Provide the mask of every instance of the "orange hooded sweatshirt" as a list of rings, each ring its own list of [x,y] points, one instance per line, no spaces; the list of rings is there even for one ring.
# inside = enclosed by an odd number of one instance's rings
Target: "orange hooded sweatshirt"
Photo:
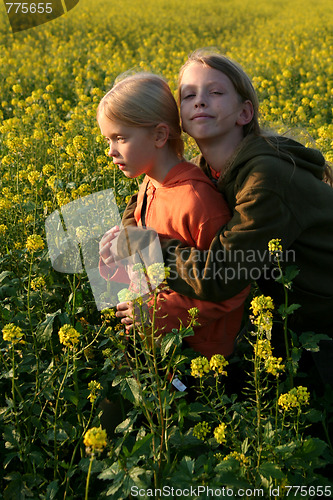
[[[174,238],[200,250],[208,250],[211,242],[218,230],[227,223],[231,216],[229,209],[226,202],[210,180],[198,167],[191,163],[181,162],[172,168],[165,178],[162,185],[155,188],[148,176],[145,177],[138,193],[137,204],[134,215],[138,226],[142,226],[141,214],[144,197],[146,192],[145,226],[155,229],[161,237]],[[189,298],[179,294],[170,289],[162,291],[158,294],[155,324],[159,332],[169,332],[174,328],[179,328],[180,322],[184,325],[188,324],[189,318],[188,309],[195,307],[199,308],[198,321],[201,325],[194,327],[195,336],[186,337],[187,344],[195,350],[209,358],[214,354],[222,354],[227,357],[233,352],[235,338],[240,329],[245,300],[250,290],[249,286],[237,295],[225,301],[219,303]],[[106,280],[114,273],[101,262],[100,267],[100,273]],[[117,280],[122,281],[120,277],[122,273],[118,273]]]

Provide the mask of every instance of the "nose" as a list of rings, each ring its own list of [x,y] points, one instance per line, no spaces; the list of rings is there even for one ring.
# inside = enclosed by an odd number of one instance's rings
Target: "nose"
[[[109,147],[108,155],[111,157],[116,157],[118,154],[118,152],[116,148],[114,143],[110,142]]]
[[[196,108],[203,108],[207,106],[207,103],[204,94],[200,92],[198,92],[196,96],[195,102],[194,104]]]

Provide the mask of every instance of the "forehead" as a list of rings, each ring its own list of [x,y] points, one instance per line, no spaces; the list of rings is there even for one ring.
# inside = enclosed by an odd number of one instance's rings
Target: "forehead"
[[[184,68],[181,78],[180,83],[181,87],[186,86],[195,86],[198,84],[208,84],[206,85],[217,83],[225,85],[232,85],[232,83],[228,76],[225,73],[200,62],[193,61]]]
[[[124,134],[130,128],[120,121],[111,120],[111,119],[107,117],[105,113],[103,111],[99,114],[98,119],[98,123],[101,130],[102,135],[106,137],[110,137],[113,135],[117,135]]]

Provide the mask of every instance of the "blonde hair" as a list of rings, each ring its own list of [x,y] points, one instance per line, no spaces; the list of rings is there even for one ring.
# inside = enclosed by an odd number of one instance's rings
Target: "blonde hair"
[[[261,135],[261,131],[258,120],[259,118],[259,101],[255,90],[249,77],[238,63],[221,54],[214,52],[209,49],[198,49],[189,55],[188,59],[180,69],[178,83],[178,99],[179,105],[181,98],[181,82],[184,71],[188,66],[194,62],[198,62],[204,65],[220,71],[230,79],[234,87],[242,102],[248,100],[252,102],[254,113],[251,122],[247,124],[243,127],[244,137],[252,133],[256,135]]]
[[[173,150],[180,159],[183,156],[184,146],[181,136],[181,130],[179,113],[177,104],[167,83],[164,79],[156,75],[148,73],[138,73],[126,77],[114,85],[112,89],[103,97],[99,104],[97,111],[97,120],[102,112],[106,117],[113,121],[119,121],[128,126],[149,128],[154,127],[161,123],[167,124],[169,128],[169,135],[168,142]]]

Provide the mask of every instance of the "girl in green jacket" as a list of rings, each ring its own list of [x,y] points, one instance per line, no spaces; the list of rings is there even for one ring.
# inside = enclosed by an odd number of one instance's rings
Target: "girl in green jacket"
[[[201,254],[175,240],[161,240],[165,264],[171,269],[169,286],[179,293],[204,300],[219,301],[231,298],[250,283],[256,281],[262,293],[271,296],[276,306],[283,302],[281,285],[276,283],[276,269],[268,249],[268,241],[279,238],[283,247],[282,264],[295,264],[299,270],[290,293],[289,302],[302,305],[291,317],[290,327],[297,333],[312,331],[333,336],[333,190],[327,181],[331,179],[330,172],[321,153],[285,137],[268,136],[261,131],[258,121],[258,100],[250,79],[238,64],[219,54],[198,50],[192,54],[179,73],[179,101],[183,129],[197,141],[201,154],[195,161],[204,172],[215,181],[220,192],[224,195],[232,212],[232,219],[219,230],[212,242],[209,251]],[[326,345],[316,356],[316,361],[323,380],[333,383],[333,341],[326,341]],[[132,225],[132,216],[136,200],[134,196],[125,211],[123,221],[125,226]],[[147,231],[135,237],[138,247],[147,247],[151,234]]]

